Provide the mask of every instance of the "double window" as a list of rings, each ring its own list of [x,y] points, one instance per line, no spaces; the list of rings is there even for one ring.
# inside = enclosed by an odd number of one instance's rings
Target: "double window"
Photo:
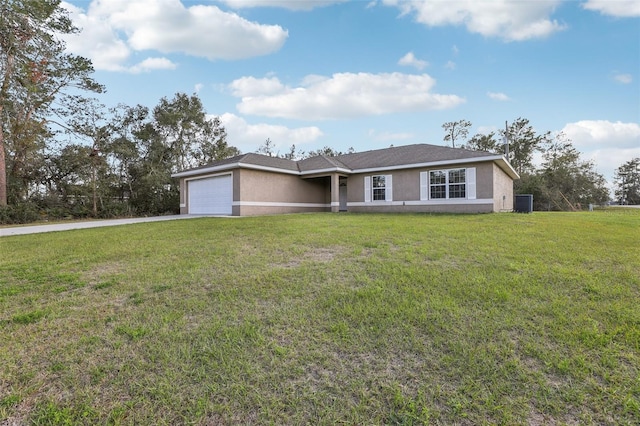
[[[365,194],[365,202],[378,201],[392,201],[392,175],[374,175],[372,176],[365,176],[364,180],[365,186],[364,190]]]
[[[460,168],[458,169],[434,170],[427,172],[421,172],[421,200],[470,199],[475,199],[475,168]]]

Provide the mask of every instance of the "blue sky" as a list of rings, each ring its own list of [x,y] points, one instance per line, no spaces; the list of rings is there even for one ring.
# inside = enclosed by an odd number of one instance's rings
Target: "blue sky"
[[[282,0],[75,0],[63,3],[82,32],[66,39],[69,50],[94,61],[96,79],[107,87],[107,93],[98,98],[109,107],[119,103],[154,107],[162,97],[172,98],[176,92],[197,93],[209,114],[221,117],[228,133],[228,142],[244,152],[254,152],[269,137],[282,154],[293,144],[305,152],[327,146],[344,152],[351,147],[358,151],[417,143],[444,145],[442,123],[464,119],[473,122],[470,135],[502,129],[506,123],[523,116],[539,133],[563,131],[586,158],[596,161],[598,171],[611,181],[616,167],[634,157],[640,157],[640,1],[592,0],[574,1],[516,0],[332,1]]]

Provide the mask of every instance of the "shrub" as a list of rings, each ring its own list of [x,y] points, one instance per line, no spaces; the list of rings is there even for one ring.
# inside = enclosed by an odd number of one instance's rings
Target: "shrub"
[[[5,207],[0,207],[0,223],[5,224],[19,224],[33,222],[41,219],[39,207],[34,203],[28,202],[14,205],[10,205]]]

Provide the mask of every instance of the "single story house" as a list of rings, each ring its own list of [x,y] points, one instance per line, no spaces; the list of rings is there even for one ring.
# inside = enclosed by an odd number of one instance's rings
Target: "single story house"
[[[504,156],[489,153],[424,144],[415,144],[341,155],[330,157],[321,155],[298,161],[250,153],[240,155],[174,174],[180,181],[180,214],[211,214],[241,216],[305,212],[339,211],[360,212],[451,212],[470,213],[512,211],[514,201],[513,180],[520,178]]]

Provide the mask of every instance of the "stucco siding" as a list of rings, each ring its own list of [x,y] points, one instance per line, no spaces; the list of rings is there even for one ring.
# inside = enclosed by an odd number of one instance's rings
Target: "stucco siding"
[[[512,211],[514,206],[514,200],[513,181],[505,172],[496,165],[493,165],[494,206],[494,211],[499,212]]]
[[[188,214],[188,208],[186,202],[186,181],[184,178],[180,178],[182,179],[179,179],[179,208],[180,214]]]
[[[329,186],[329,178],[301,179],[300,176],[247,169],[239,169],[236,173],[239,182],[233,184],[238,190],[238,197],[234,197],[233,214],[243,216],[250,215],[275,214],[320,211],[330,211]]]
[[[478,164],[473,164],[468,167],[476,167],[476,198],[481,199],[489,199],[493,198],[494,189],[493,182],[493,163],[482,163]]]
[[[347,205],[348,211],[357,212],[443,212],[470,213],[484,213],[494,211],[494,202],[493,198],[494,190],[493,184],[494,176],[494,168],[493,163],[472,163],[464,166],[464,168],[476,168],[476,198],[472,200],[420,200],[420,173],[429,171],[456,168],[462,167],[420,168],[350,175],[347,182]],[[392,175],[392,201],[365,203],[364,176],[384,175]]]
[[[493,212],[493,204],[489,203],[467,204],[414,205],[400,202],[399,203],[383,204],[348,206],[348,211],[356,213],[374,212],[387,213],[489,213]]]

